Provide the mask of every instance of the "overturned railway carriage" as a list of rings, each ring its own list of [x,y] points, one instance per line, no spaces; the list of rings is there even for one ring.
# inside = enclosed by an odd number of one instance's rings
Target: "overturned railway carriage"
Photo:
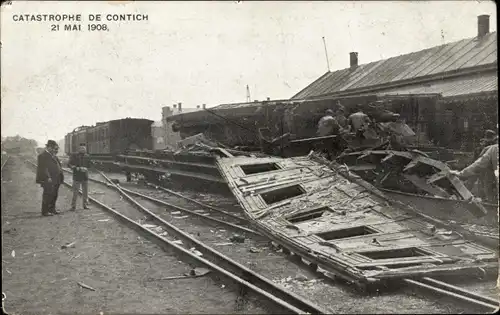
[[[260,142],[258,130],[266,127],[269,131],[268,137],[273,138],[281,136],[286,133],[292,134],[293,139],[311,138],[316,136],[317,124],[327,109],[333,109],[339,101],[344,107],[348,115],[360,109],[365,110],[370,103],[375,103],[377,107],[397,113],[415,132],[415,145],[420,146],[439,142],[441,133],[431,126],[439,116],[439,95],[435,94],[407,95],[396,95],[384,96],[367,94],[353,97],[327,98],[304,100],[283,100],[221,105],[207,110],[176,115],[167,118],[168,121],[173,123],[173,132],[179,132],[183,138],[203,132],[207,137],[230,146],[239,146],[260,147]]]
[[[253,158],[240,156],[234,157],[217,158],[218,165],[231,190],[252,222],[260,231],[290,251],[313,263],[346,279],[362,285],[390,280],[430,276],[467,274],[480,268],[494,272],[498,268],[497,245],[484,244],[473,234],[457,226],[452,227],[431,219],[407,206],[389,199],[375,188],[336,164],[325,166],[308,157],[288,158]]]
[[[151,128],[152,120],[144,119],[139,119],[128,118],[99,123],[91,127],[85,126],[77,128],[72,132],[66,135],[65,154],[70,154],[76,152],[80,143],[86,143],[89,154],[96,155],[116,155],[124,152],[128,150],[151,150],[153,145],[152,141]]]

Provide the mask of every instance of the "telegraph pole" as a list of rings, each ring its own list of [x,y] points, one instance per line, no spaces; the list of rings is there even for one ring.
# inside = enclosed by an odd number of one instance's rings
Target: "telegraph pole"
[[[246,85],[246,100],[248,103],[251,102],[250,90],[248,85]]]
[[[323,36],[322,38],[324,46],[325,53],[327,65],[328,72],[330,72],[329,60],[327,50],[325,37]]]

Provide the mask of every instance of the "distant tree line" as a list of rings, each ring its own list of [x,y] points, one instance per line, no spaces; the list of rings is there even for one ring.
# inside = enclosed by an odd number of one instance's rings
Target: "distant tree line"
[[[36,140],[30,139],[25,138],[18,135],[11,137],[2,138],[1,145],[1,150],[8,153],[17,154],[33,154],[34,151],[38,144]]]

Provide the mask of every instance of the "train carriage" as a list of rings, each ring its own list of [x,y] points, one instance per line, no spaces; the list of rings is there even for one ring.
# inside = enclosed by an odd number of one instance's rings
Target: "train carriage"
[[[101,122],[92,127],[84,126],[78,127],[70,133],[66,135],[65,140],[66,140],[65,151],[68,155],[77,151],[80,143],[86,143],[89,154],[97,154],[101,155],[114,154],[120,154],[127,150],[153,150],[153,141],[151,131],[152,120],[144,119],[125,118],[106,122]]]
[[[129,150],[139,150],[141,149],[152,150],[153,146],[153,142],[151,132],[151,128],[152,120],[127,118],[125,119],[109,121],[109,146],[112,153],[120,153]]]

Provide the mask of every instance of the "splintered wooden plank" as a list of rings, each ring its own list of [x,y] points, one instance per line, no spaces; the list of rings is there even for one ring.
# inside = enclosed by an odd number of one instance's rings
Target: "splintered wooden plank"
[[[389,154],[380,161],[382,163],[388,162],[390,160],[394,157],[395,157],[395,154],[391,153]]]
[[[403,172],[407,172],[412,169],[416,167],[420,162],[420,160],[419,159],[415,159],[411,161],[403,168]]]
[[[426,192],[435,196],[444,197],[442,198],[447,198],[452,197],[447,192],[440,188],[430,184],[424,179],[416,175],[412,175],[404,174],[403,176],[417,187],[422,190],[426,191]]]
[[[427,181],[430,184],[437,182],[445,178],[447,178],[447,173],[445,171],[441,171],[431,176]]]
[[[359,164],[357,165],[349,166],[349,170],[354,171],[365,171],[372,170],[376,169],[376,165],[372,164]]]
[[[468,200],[472,198],[473,198],[473,196],[470,191],[466,188],[462,181],[456,177],[454,176],[450,176],[448,177],[453,186],[457,189],[457,191],[463,199]]]
[[[443,263],[448,263],[456,261],[456,260],[446,257],[442,258],[442,257],[438,258],[431,256],[415,258],[407,258],[391,259],[379,260],[375,261],[356,264],[356,267],[361,268],[373,267],[378,266],[392,266],[397,267],[401,265],[415,264],[416,265],[430,264]],[[421,266],[422,269],[427,267]]]
[[[366,157],[371,156],[372,152],[371,154],[371,151],[364,153],[357,158],[359,160],[365,159]]]
[[[234,157],[234,155],[233,155],[223,148],[217,148],[217,150],[224,154],[227,157]]]
[[[427,157],[421,156],[419,156],[418,159],[423,163],[433,167],[441,171],[446,171],[450,170],[449,166],[445,163],[437,160],[432,159]]]

